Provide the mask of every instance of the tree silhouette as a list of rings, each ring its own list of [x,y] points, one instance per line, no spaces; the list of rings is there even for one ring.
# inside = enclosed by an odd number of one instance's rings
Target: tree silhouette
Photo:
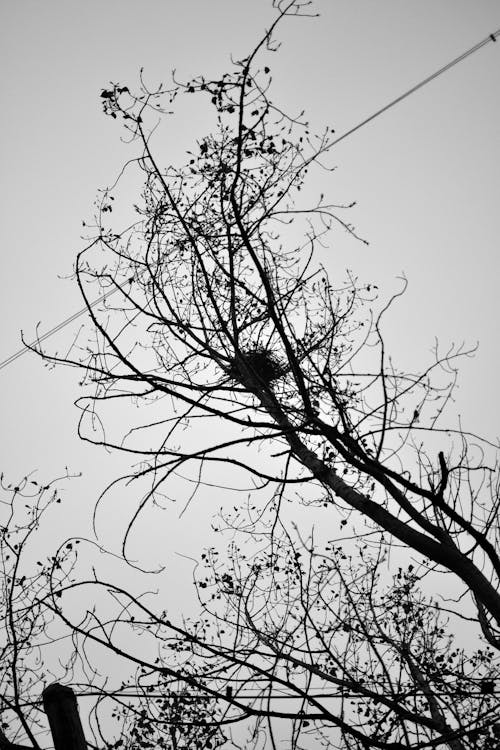
[[[2,474],[0,480],[1,493],[0,538],[0,707],[1,714],[0,745],[3,750],[40,749],[40,734],[47,731],[47,722],[43,710],[41,697],[43,688],[55,679],[51,666],[57,665],[59,676],[66,677],[70,671],[71,651],[65,661],[62,648],[58,648],[61,632],[58,628],[58,619],[48,601],[50,582],[55,560],[41,551],[39,529],[45,515],[60,500],[58,479],[43,485],[31,477],[25,477],[16,484],[8,483]],[[67,559],[68,549],[60,551],[58,566]]]
[[[373,546],[371,533],[352,547],[342,538],[320,546],[287,526],[277,503],[255,518],[254,508],[239,508],[218,520],[233,532],[227,556],[212,548],[201,556],[205,564],[195,580],[200,596],[201,616],[191,620],[156,609],[161,597],[134,593],[131,586],[101,579],[87,549],[80,555],[93,576],[85,579],[79,570],[77,551],[89,544],[85,539],[67,541],[44,560],[34,561],[29,553],[41,545],[37,536],[44,528],[46,512],[60,499],[52,483],[44,487],[24,480],[16,487],[4,486],[4,495],[11,495],[10,513],[1,538],[2,580],[2,728],[0,742],[4,750],[27,750],[44,746],[48,723],[42,711],[41,690],[56,679],[70,683],[85,704],[87,738],[91,747],[239,748],[246,732],[245,747],[260,747],[264,736],[293,748],[308,747],[407,747],[496,748],[500,731],[497,712],[500,666],[492,648],[463,648],[455,644],[448,620],[458,615],[422,595],[417,567],[410,565],[389,576],[385,567],[389,546]],[[120,681],[121,670],[102,656],[111,652],[131,676]],[[74,601],[85,603],[83,617]],[[125,569],[120,581],[128,581],[128,564]],[[244,537],[251,537],[252,545],[244,545]]]
[[[262,579],[262,567],[220,581],[213,571],[211,581],[246,623],[233,640],[233,653],[211,643],[197,625],[193,631],[151,611],[119,587],[112,590],[140,609],[159,640],[170,628],[193,653],[182,666],[137,661],[137,665],[199,690],[245,715],[297,721],[296,712],[240,704],[235,686],[226,694],[227,676],[210,686],[212,660],[248,668],[250,683],[259,675],[273,691],[284,674],[308,676],[296,694],[311,707],[316,737],[323,736],[317,726],[335,726],[343,734],[345,747],[493,747],[493,731],[490,657],[470,657],[479,677],[480,707],[467,669],[444,654],[446,638],[428,600],[415,593],[416,580],[444,573],[465,599],[461,614],[475,623],[474,637],[500,647],[500,614],[498,534],[498,478],[492,444],[442,422],[456,382],[457,358],[469,352],[452,348],[415,373],[398,369],[387,354],[381,324],[395,297],[377,313],[375,287],[349,276],[344,284],[334,283],[317,257],[335,227],[359,239],[342,206],[309,198],[307,175],[315,169],[327,170],[332,128],[315,135],[302,114],[290,116],[270,99],[271,69],[260,60],[277,51],[275,27],[289,18],[304,24],[310,3],[275,1],[276,18],[253,51],[218,79],[197,78],[150,90],[142,75],[139,91],[113,83],[100,94],[105,112],[121,123],[138,154],[126,168],[136,167],[144,182],[133,222],[121,231],[109,225],[120,183],[103,193],[95,218],[95,232],[76,260],[76,278],[90,313],[92,338],[78,343],[64,360],[43,351],[47,359],[83,369],[80,434],[86,440],[128,453],[141,464],[119,481],[148,485],[124,538],[124,547],[139,513],[185,476],[190,484],[188,502],[207,485],[240,485],[242,475],[251,477],[253,506],[279,505],[292,495],[313,506],[323,506],[334,538],[339,524],[356,523],[376,551],[393,547],[398,555],[410,554],[419,572],[411,572],[408,561],[386,591],[375,586],[379,557],[349,559],[348,572],[331,551],[325,573],[311,556],[307,575],[293,564],[293,544],[285,600],[275,611],[285,618],[280,627],[256,620],[243,592],[271,592],[276,581]],[[186,95],[205,98],[215,119],[211,132],[199,140],[183,166],[163,165],[160,137],[168,130],[169,109]],[[343,638],[350,641],[341,690],[353,690],[365,720],[346,717],[343,694],[334,708],[317,708],[310,691],[317,682],[336,682],[315,659],[338,659]],[[324,604],[332,646],[318,624],[310,625],[308,613],[321,599],[316,587],[331,573],[346,596],[360,577],[359,591],[344,599],[336,620],[328,621],[331,600]],[[292,601],[302,613],[298,626],[306,645],[302,663],[287,638],[294,627]],[[371,675],[382,675],[376,697],[370,693],[357,658],[376,659]],[[77,634],[106,645],[107,638],[67,619]],[[111,293],[101,307],[93,308],[88,290]],[[284,552],[280,545],[265,552],[270,565]],[[386,674],[385,654],[402,672],[397,680],[392,665]],[[380,626],[380,612],[389,605],[389,622]],[[256,664],[249,666],[247,649],[259,656]],[[291,676],[285,677],[285,688],[296,688]],[[216,718],[223,727],[226,708]],[[446,670],[437,674],[444,657]]]
[[[498,708],[499,660],[493,648],[459,646],[452,632],[462,614],[424,595],[421,589],[422,570],[411,564],[389,575],[386,565],[390,550],[389,545],[374,546],[371,533],[351,546],[343,539],[332,540],[323,546],[287,527],[276,504],[255,516],[255,510],[237,508],[232,517],[223,516],[234,537],[226,554],[212,548],[203,553],[203,570],[195,577],[201,605],[201,617],[187,620],[170,607],[168,612],[157,608],[161,598],[149,600],[110,580],[79,580],[65,590],[76,591],[82,600],[99,600],[104,592],[110,601],[100,604],[103,612],[112,612],[112,601],[120,602],[116,614],[78,622],[65,613],[64,596],[57,603],[58,613],[86,650],[95,645],[109,649],[137,671],[123,690],[125,704],[116,713],[124,723],[118,744],[133,747],[136,739],[147,747],[170,742],[170,732],[179,732],[178,747],[219,746],[227,748],[239,747],[244,726],[249,735],[243,747],[258,747],[265,736],[271,748],[283,743],[292,748],[412,748],[445,746],[455,750],[496,748],[500,734]],[[251,537],[252,544],[244,545],[244,537]]]

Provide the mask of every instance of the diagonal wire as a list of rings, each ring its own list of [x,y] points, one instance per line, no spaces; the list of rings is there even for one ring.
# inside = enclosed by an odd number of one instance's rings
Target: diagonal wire
[[[32,350],[32,348],[39,344],[87,312],[91,308],[93,308],[118,291],[119,287],[115,287],[99,297],[87,306],[84,307],[62,321],[54,327],[40,336],[32,342],[16,352],[0,363],[0,370],[12,363],[25,353]]]
[[[496,42],[498,37],[500,37],[500,28],[463,53],[429,76],[418,83],[362,121],[344,133],[332,142],[331,141],[330,147],[334,146],[361,128],[423,87],[486,45],[491,42]]]
[[[331,142],[330,149],[393,107],[459,63],[491,42],[497,42],[497,38],[500,37],[500,28],[482,40],[415,85],[363,120]],[[118,287],[109,291],[72,315],[62,321],[30,344],[25,346],[4,360],[0,364],[0,370],[6,367],[30,350],[30,348],[40,343],[56,333],[87,312],[91,308],[95,307],[118,290]]]

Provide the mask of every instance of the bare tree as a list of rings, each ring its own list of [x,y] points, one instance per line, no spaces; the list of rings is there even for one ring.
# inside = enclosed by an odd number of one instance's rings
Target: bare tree
[[[335,226],[358,238],[340,205],[305,201],[307,173],[316,168],[328,171],[327,161],[332,142],[331,127],[315,136],[302,114],[289,116],[270,99],[271,73],[266,60],[279,47],[274,40],[275,27],[284,20],[306,23],[309,2],[275,0],[276,18],[252,52],[215,81],[201,77],[150,90],[142,76],[138,92],[114,83],[100,94],[106,114],[121,121],[138,155],[127,164],[142,175],[143,187],[134,222],[122,231],[108,226],[119,184],[103,194],[88,247],[76,259],[76,278],[90,313],[92,338],[76,345],[65,359],[42,352],[47,359],[82,368],[86,394],[77,402],[81,409],[80,434],[86,440],[131,454],[141,465],[119,481],[140,480],[148,484],[128,531],[143,508],[183,476],[189,483],[188,503],[206,485],[222,484],[221,471],[237,486],[242,476],[251,476],[255,506],[299,493],[306,503],[327,506],[332,530],[348,520],[365,523],[378,543],[409,551],[428,570],[447,572],[469,601],[461,613],[476,623],[475,635],[497,650],[500,645],[500,614],[498,532],[498,474],[493,445],[442,421],[455,384],[457,360],[464,350],[436,351],[434,361],[417,373],[398,370],[387,355],[381,321],[394,299],[377,314],[369,312],[376,299],[372,284],[348,277],[345,285],[334,284],[316,257]],[[435,699],[438,680],[432,667],[444,647],[437,623],[419,598],[406,600],[400,591],[414,592],[412,574],[381,595],[371,588],[377,566],[359,556],[346,573],[332,552],[329,564],[344,593],[359,575],[360,591],[329,626],[338,638],[347,617],[354,618],[357,630],[349,630],[352,681],[342,676],[342,690],[356,690],[358,704],[366,706],[366,724],[344,719],[344,703],[334,710],[324,704],[312,720],[330,722],[343,732],[348,747],[465,747],[465,733],[486,726],[490,698],[468,710],[460,692],[468,670],[442,689],[448,698]],[[163,165],[158,140],[171,108],[183,96],[206,97],[215,117],[212,132],[199,140],[184,166]],[[315,644],[302,666],[287,639],[292,623],[289,605],[281,634],[256,625],[251,610],[246,613],[245,637],[251,639],[262,663],[274,659],[278,668],[306,675],[310,685],[334,679],[311,668],[326,635],[313,625]],[[401,685],[391,669],[375,699],[364,686],[355,655],[360,641],[368,658],[376,659],[382,675],[385,651],[401,670]],[[317,602],[315,556],[310,552],[311,579],[296,571],[299,588],[288,596],[303,612],[299,630],[306,637],[310,602]],[[226,697],[220,683],[211,688],[189,660],[182,666],[161,666],[160,673],[218,699]],[[179,637],[205,651],[210,649],[205,636],[178,625]],[[157,627],[157,639],[172,626],[166,615],[154,615],[147,607],[143,616]],[[394,621],[381,628],[377,614],[387,599],[394,608]],[[104,644],[111,637],[73,623],[75,632]],[[262,580],[253,570],[231,585],[245,588]],[[226,703],[261,718],[263,709],[251,709],[230,696]],[[92,305],[88,289],[108,294],[100,308]],[[401,631],[405,605],[417,627]],[[124,433],[116,436],[116,419],[106,421],[114,405]],[[290,712],[268,710],[268,717],[291,719]],[[152,412],[135,408],[154,403],[154,418],[136,419]],[[306,679],[299,697],[312,702]],[[237,639],[232,663],[243,659]],[[415,644],[428,650],[418,660]]]
[[[237,747],[245,728],[248,735],[244,747],[339,748],[422,748],[447,747],[453,750],[492,749],[497,746],[500,730],[498,718],[498,691],[500,664],[496,651],[485,646],[461,646],[452,635],[465,619],[460,611],[423,595],[420,585],[428,570],[410,564],[391,575],[387,570],[388,545],[374,544],[371,533],[354,545],[341,538],[321,546],[286,526],[275,504],[264,512],[238,510],[239,529],[228,519],[233,538],[227,553],[210,548],[203,555],[204,566],[194,579],[200,596],[201,616],[190,621],[176,613],[174,605],[167,611],[157,610],[157,603],[109,580],[79,580],[64,588],[62,600],[54,600],[55,608],[86,652],[94,645],[111,651],[137,670],[130,682],[107,695],[120,703],[115,712],[122,722],[119,745],[140,741],[150,746],[185,747]],[[76,621],[65,613],[64,596],[75,589],[82,601],[101,601],[101,613],[88,611],[86,618]]]
[[[64,678],[69,673],[64,657],[65,651],[52,606],[47,603],[55,560],[40,549],[39,527],[44,516],[52,506],[60,502],[59,479],[42,485],[33,476],[25,477],[17,484],[8,483],[2,474],[0,480],[2,493],[0,523],[0,706],[1,715],[0,746],[5,750],[14,750],[27,747],[40,748],[40,739],[48,729],[42,705],[42,689],[58,677]],[[62,563],[66,558],[69,550],[63,550],[59,556]]]
[[[78,577],[76,552],[81,541],[88,544],[83,563],[95,571],[95,561],[89,553],[88,539],[67,539],[52,555],[42,549],[52,542],[50,530],[56,505],[61,502],[60,479],[42,485],[31,476],[25,477],[18,484],[7,483],[1,475],[2,513],[0,530],[0,748],[3,750],[38,750],[52,744],[44,702],[49,692],[61,680],[83,699],[89,747],[110,747],[109,736],[119,736],[112,744],[117,747],[218,748],[226,740],[217,725],[198,721],[210,710],[210,697],[204,696],[194,702],[185,696],[185,688],[169,693],[167,685],[155,707],[157,709],[153,719],[153,704],[150,701],[149,712],[142,707],[149,697],[142,693],[140,684],[132,683],[141,692],[140,703],[136,700],[128,704],[129,694],[124,685],[114,680],[114,690],[108,689],[109,675],[103,674],[101,661],[82,644],[73,628],[67,628],[67,618],[58,616],[63,593],[72,590]],[[99,730],[101,713],[105,718],[107,740]],[[66,609],[75,618],[75,603],[65,601]],[[112,717],[121,719],[117,728]],[[127,627],[133,627],[133,621],[127,621]]]
[[[53,483],[43,486],[25,479],[17,486],[4,485],[4,494],[11,494],[0,546],[3,568],[2,671],[2,728],[0,742],[5,750],[37,749],[48,728],[42,705],[42,689],[57,679],[71,684],[84,703],[89,746],[106,748],[163,747],[173,750],[203,748],[273,747],[285,741],[290,748],[402,748],[447,746],[455,750],[496,747],[500,730],[496,687],[500,678],[500,665],[492,649],[455,646],[446,617],[460,618],[460,612],[444,612],[420,593],[419,581],[428,571],[410,566],[391,577],[383,565],[390,548],[374,545],[371,532],[354,547],[345,539],[333,540],[321,547],[286,525],[278,502],[264,510],[246,507],[218,519],[234,536],[226,556],[212,548],[202,555],[204,565],[195,582],[200,596],[201,616],[192,621],[155,608],[159,598],[135,593],[131,587],[100,579],[84,540],[69,539],[43,561],[31,555],[39,546],[47,512],[59,499]],[[82,579],[77,552],[83,548],[83,565],[92,570],[92,578]],[[130,676],[120,682],[118,662]],[[113,662],[105,658],[106,652],[119,659]],[[128,580],[127,566],[120,580]]]

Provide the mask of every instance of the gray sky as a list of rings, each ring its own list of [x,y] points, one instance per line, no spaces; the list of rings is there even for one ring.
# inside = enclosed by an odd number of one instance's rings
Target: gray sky
[[[1,222],[2,331],[0,360],[20,348],[20,328],[31,339],[40,320],[42,332],[83,306],[74,283],[60,278],[70,275],[75,254],[81,247],[82,220],[90,217],[96,190],[111,183],[130,152],[120,140],[120,126],[102,115],[98,93],[110,81],[134,85],[141,65],[149,82],[167,80],[173,67],[183,79],[200,72],[216,75],[227,68],[230,53],[242,58],[274,16],[268,0],[106,0],[43,0],[21,0],[2,3],[0,54],[2,59]],[[497,328],[500,78],[500,41],[482,50],[337,146],[330,160],[339,167],[329,178],[328,197],[335,202],[358,201],[350,218],[370,244],[368,248],[339,234],[328,254],[329,272],[341,278],[346,267],[379,286],[384,299],[399,288],[398,275],[405,272],[410,290],[386,322],[386,334],[397,362],[410,367],[427,362],[436,335],[445,347],[449,342],[481,343],[476,359],[464,361],[456,409],[470,428],[495,438],[498,434],[497,379],[499,352]],[[278,35],[284,44],[272,61],[275,100],[292,110],[306,109],[312,126],[331,124],[340,134],[500,26],[500,9],[496,0],[383,0],[315,0],[321,19],[284,22]],[[77,520],[93,502],[97,490],[116,475],[120,461],[77,441],[77,373],[64,369],[49,371],[30,353],[2,371],[2,467],[12,479],[35,468],[47,478],[68,467],[85,475],[77,490],[73,489]],[[203,123],[172,118],[168,148],[176,159],[189,144],[186,133],[203,134]],[[79,323],[50,340],[52,350],[67,351]],[[183,533],[194,535],[194,548],[198,547],[203,532],[186,513]]]

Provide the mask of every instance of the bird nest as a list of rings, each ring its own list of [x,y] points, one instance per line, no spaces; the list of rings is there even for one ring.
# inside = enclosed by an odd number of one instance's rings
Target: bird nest
[[[246,384],[248,380],[249,375],[264,384],[269,384],[281,377],[283,374],[283,366],[276,356],[270,351],[262,347],[249,350],[245,352],[241,352],[231,361],[227,371],[230,378]]]

